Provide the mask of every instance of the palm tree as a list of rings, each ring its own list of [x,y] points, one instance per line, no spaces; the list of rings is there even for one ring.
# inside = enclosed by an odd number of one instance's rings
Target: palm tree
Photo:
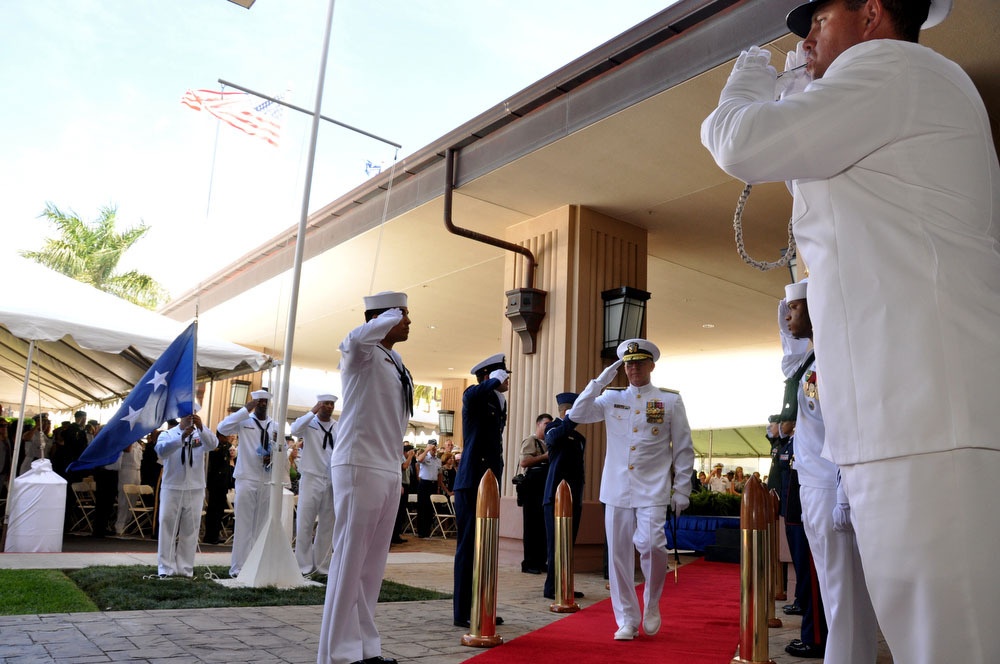
[[[90,223],[84,222],[73,211],[66,215],[50,201],[41,215],[57,227],[59,237],[47,238],[42,249],[38,251],[20,251],[21,255],[72,278],[149,309],[154,309],[169,298],[165,289],[150,276],[134,270],[123,273],[116,273],[117,266],[124,253],[150,230],[143,222],[120,233],[115,231],[117,207],[101,207],[98,220]]]

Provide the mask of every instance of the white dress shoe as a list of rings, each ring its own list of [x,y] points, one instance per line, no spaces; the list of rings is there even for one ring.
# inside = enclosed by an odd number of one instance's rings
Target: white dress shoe
[[[638,629],[630,625],[626,625],[615,632],[614,636],[614,640],[625,641],[633,640],[638,633]]]
[[[644,613],[643,624],[643,630],[646,635],[651,636],[656,634],[660,630],[661,624],[661,619],[658,607],[651,607]]]

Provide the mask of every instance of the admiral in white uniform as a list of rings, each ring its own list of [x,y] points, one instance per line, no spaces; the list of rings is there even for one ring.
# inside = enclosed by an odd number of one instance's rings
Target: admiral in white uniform
[[[940,22],[950,10],[951,0],[869,1],[852,10],[843,0],[820,0],[801,5],[788,15],[788,27],[802,38],[807,72],[813,80],[802,91],[775,102],[775,70],[767,65],[770,54],[755,47],[740,55],[715,110],[702,125],[702,140],[725,171],[750,183],[791,180],[793,228],[799,252],[812,271],[808,295],[826,423],[826,455],[840,466],[871,598],[894,659],[909,664],[946,662],[994,662],[1000,649],[1000,578],[995,569],[1000,523],[991,482],[968,482],[969,471],[986,478],[1000,475],[1000,436],[997,425],[996,369],[1000,361],[1000,173],[990,119],[974,83],[959,66],[918,43],[920,29]]]
[[[787,378],[796,375],[804,362],[809,362],[799,380],[794,447],[804,528],[817,573],[828,630],[824,658],[825,664],[874,664],[877,656],[877,622],[865,582],[860,556],[850,523],[849,504],[845,494],[838,490],[838,467],[821,456],[825,437],[825,429],[818,385],[819,379],[811,350],[812,325],[806,299],[808,282],[804,279],[785,288],[786,297],[780,302],[778,320],[783,349],[782,371]],[[785,649],[792,654],[802,655],[801,650],[810,646],[792,644]]]
[[[162,576],[181,576],[192,577],[206,483],[205,464],[206,454],[218,446],[218,438],[208,427],[204,427],[200,417],[196,414],[182,417],[179,423],[159,436],[154,447],[163,467],[159,498],[159,528],[157,558],[158,574]]]
[[[220,422],[217,428],[223,435],[238,437],[237,459],[234,471],[235,487],[235,521],[230,573],[233,577],[237,576],[263,528],[267,518],[270,498],[268,484],[271,479],[271,450],[277,439],[277,424],[266,414],[271,393],[264,389],[251,392],[251,399],[244,407],[228,416]]]
[[[313,573],[328,574],[332,549],[332,540],[334,513],[330,466],[331,457],[336,439],[337,423],[332,418],[337,397],[331,394],[320,394],[314,407],[291,425],[291,435],[302,437],[302,444],[298,465],[300,475],[296,517],[295,555],[301,572],[305,575]]]
[[[599,498],[605,505],[605,522],[609,553],[609,572],[612,603],[618,628],[614,636],[615,640],[632,640],[638,633],[640,611],[634,585],[634,548],[640,553],[640,565],[645,579],[643,629],[647,635],[657,634],[661,624],[659,604],[668,567],[665,527],[668,504],[678,514],[688,507],[694,458],[693,446],[684,404],[678,393],[662,390],[650,384],[651,374],[660,353],[655,345],[645,339],[632,339],[621,344],[617,350],[619,360],[610,366],[581,392],[567,416],[576,423],[606,422],[607,447]],[[601,390],[613,381],[623,362],[630,385],[624,390],[611,390],[600,394]]]
[[[336,516],[333,535],[333,551],[319,640],[317,664],[396,663],[393,659],[381,657],[381,643],[374,616],[399,501],[402,442],[412,412],[414,383],[394,345],[408,339],[410,322],[405,293],[384,292],[364,298],[366,323],[352,331],[340,345],[344,406],[338,426],[337,440],[332,457],[332,484]]]

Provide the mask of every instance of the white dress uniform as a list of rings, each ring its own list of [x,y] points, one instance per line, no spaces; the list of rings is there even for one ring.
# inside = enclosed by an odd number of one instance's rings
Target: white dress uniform
[[[337,423],[332,419],[323,423],[311,410],[292,423],[291,434],[302,438],[302,447],[298,463],[300,475],[298,495],[295,554],[300,570],[304,575],[314,572],[328,574],[332,549],[332,540],[334,517],[333,495],[331,480],[330,461],[337,434]]]
[[[217,430],[224,435],[238,437],[238,451],[234,473],[235,487],[234,516],[235,520],[230,575],[236,577],[267,521],[270,494],[268,485],[271,477],[270,469],[265,469],[262,457],[258,452],[262,444],[262,430],[271,442],[272,450],[276,440],[277,426],[269,416],[260,421],[244,407],[228,416],[219,423]]]
[[[587,423],[604,420],[607,432],[607,447],[599,498],[605,505],[606,534],[609,548],[609,580],[614,613],[619,630],[640,625],[640,609],[634,586],[634,548],[639,552],[641,569],[645,580],[644,607],[658,607],[668,569],[667,541],[665,533],[666,515],[672,489],[687,497],[690,493],[694,454],[690,430],[683,402],[679,394],[663,391],[652,385],[600,392],[604,385],[593,379],[580,394],[567,416],[574,422]]]
[[[115,525],[115,532],[120,535],[126,528],[130,520],[130,512],[127,498],[123,488],[125,484],[141,484],[140,470],[143,448],[137,441],[124,450],[120,458],[120,464],[118,478],[118,498],[117,517]]]
[[[382,346],[380,342],[402,318],[400,309],[390,309],[351,332],[340,346],[344,406],[338,425],[338,438],[331,460],[335,515],[332,557],[322,620],[317,660],[319,664],[345,664],[381,655],[381,643],[374,615],[399,502],[401,479],[400,455],[410,412],[403,403],[401,378],[410,379],[399,354]]]
[[[793,376],[807,359],[810,363],[800,380],[797,395],[797,416],[795,432],[795,468],[798,474],[803,524],[817,574],[828,630],[824,659],[825,664],[874,664],[877,657],[877,622],[865,582],[865,578],[854,533],[834,530],[833,513],[837,505],[837,466],[821,456],[825,438],[825,429],[817,382],[816,361],[809,358],[810,339],[793,339],[783,322],[784,311],[779,306],[779,326],[783,349],[782,371],[787,378]],[[800,289],[801,295],[788,294],[788,298],[801,299],[805,296],[805,284],[801,282],[785,288],[787,294],[794,288]]]
[[[872,600],[895,660],[911,663],[995,661],[1000,645],[999,577],[993,560],[1000,545],[1000,520],[990,482],[968,482],[970,471],[987,478],[1000,474],[1000,434],[997,427],[996,369],[1000,364],[1000,175],[988,116],[974,84],[958,65],[917,44],[885,39],[864,42],[848,48],[803,92],[773,103],[774,74],[759,65],[732,71],[716,110],[702,124],[702,141],[727,173],[749,182],[792,180],[794,232],[798,249],[812,272],[808,295],[826,419],[826,455],[840,466]]]
[[[158,436],[155,448],[163,466],[159,497],[159,531],[157,557],[159,575],[192,577],[206,484],[205,455],[218,446],[218,439],[209,427],[195,428],[190,437],[185,437],[180,426],[176,426]]]

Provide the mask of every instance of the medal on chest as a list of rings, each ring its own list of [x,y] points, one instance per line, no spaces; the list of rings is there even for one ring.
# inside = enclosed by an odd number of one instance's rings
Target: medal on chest
[[[646,407],[646,417],[647,423],[654,424],[662,424],[664,421],[664,417],[665,409],[663,401],[652,400],[647,402]]]
[[[803,385],[803,391],[806,397],[812,399],[818,399],[817,375],[817,371],[810,370],[804,375],[805,381]]]

